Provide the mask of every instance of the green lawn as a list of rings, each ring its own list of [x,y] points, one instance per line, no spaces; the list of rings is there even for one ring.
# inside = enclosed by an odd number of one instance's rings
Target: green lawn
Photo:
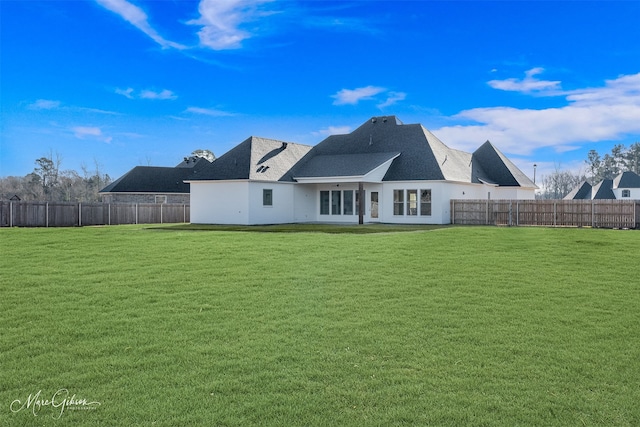
[[[370,234],[355,234],[350,227],[329,230],[316,227],[266,231],[198,230],[188,227],[113,226],[109,227],[54,229],[0,229],[0,425],[209,426],[466,426],[640,426],[640,232],[616,230],[464,227],[432,228],[369,227]],[[19,408],[40,391],[40,405]],[[50,402],[59,389],[68,389]]]

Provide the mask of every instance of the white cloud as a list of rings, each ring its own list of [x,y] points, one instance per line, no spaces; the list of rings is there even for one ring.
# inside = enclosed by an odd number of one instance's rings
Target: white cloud
[[[46,110],[55,109],[59,107],[60,107],[61,103],[60,101],[49,100],[43,99],[38,99],[33,103],[29,105],[28,106],[29,109],[36,110]]]
[[[182,45],[165,39],[149,24],[147,15],[141,8],[125,0],[94,0],[101,6],[119,15],[125,20],[140,30],[165,49],[166,48],[185,49],[186,47]]]
[[[165,89],[159,92],[155,92],[151,90],[144,90],[140,92],[140,98],[147,99],[171,100],[177,99],[177,96],[170,90]]]
[[[159,91],[148,90],[150,89],[140,90],[137,94],[133,88],[129,88],[125,89],[116,88],[115,93],[122,95],[130,99],[141,99],[164,100],[174,100],[178,98],[172,91],[165,89]]]
[[[197,107],[187,107],[186,112],[197,114],[205,115],[215,117],[228,117],[233,116],[236,114],[217,109],[213,109]]]
[[[351,127],[349,126],[329,126],[328,128],[324,129],[322,129],[316,132],[312,132],[313,135],[318,136],[325,136],[345,134],[349,133],[351,131]]]
[[[133,95],[131,94],[135,91],[134,90],[133,88],[122,89],[116,88],[115,91],[115,93],[122,95],[130,99],[133,99]]]
[[[473,123],[469,125],[446,126],[432,131],[440,138],[456,148],[475,150],[482,142],[489,140],[496,144],[503,151],[514,154],[528,155],[538,148],[551,147],[560,152],[589,143],[607,140],[615,140],[634,133],[640,133],[640,73],[638,74],[621,76],[616,79],[606,81],[604,86],[562,92],[569,105],[561,107],[541,109],[521,109],[510,107],[477,108],[463,111],[451,118]],[[554,92],[549,95],[558,95]]]
[[[538,67],[529,70],[525,72],[525,78],[521,79],[511,78],[504,80],[492,80],[488,82],[488,85],[495,89],[528,93],[536,91],[555,90],[560,89],[560,81],[555,81],[539,80],[533,76],[535,76],[544,72],[544,68]]]
[[[79,139],[85,139],[89,138],[92,139],[96,139],[106,143],[110,143],[112,141],[112,137],[103,135],[101,128],[95,127],[82,126],[72,127],[71,129],[75,137]]]
[[[402,101],[407,98],[406,97],[406,93],[402,92],[398,92],[390,91],[388,93],[387,99],[383,102],[377,105],[378,108],[382,109],[389,106],[393,105],[400,101]]]
[[[387,90],[385,88],[373,86],[367,86],[362,88],[350,89],[342,89],[331,97],[336,99],[335,100],[332,105],[354,105],[363,100],[369,100],[374,99],[375,96]]]
[[[186,22],[191,25],[197,25],[202,27],[198,32],[201,45],[214,50],[236,49],[241,47],[242,41],[249,38],[253,35],[248,31],[240,28],[240,26],[268,14],[257,9],[259,5],[269,2],[268,0],[201,0],[198,9],[200,14],[199,18]]]

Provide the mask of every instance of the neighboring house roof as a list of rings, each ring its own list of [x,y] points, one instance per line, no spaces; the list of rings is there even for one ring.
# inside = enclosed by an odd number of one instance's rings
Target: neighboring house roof
[[[640,188],[640,176],[633,172],[627,171],[618,175],[612,179],[606,179],[593,186],[584,181],[571,191],[564,199],[572,200],[610,199],[616,199],[615,193],[612,191],[615,189],[621,189]]]
[[[613,183],[613,188],[640,188],[640,175],[630,171],[627,171],[620,174],[614,178]]]
[[[196,158],[192,157],[185,160],[175,167],[162,167],[140,166],[135,167],[113,182],[101,190],[99,193],[190,193],[189,184],[183,181],[196,175],[211,162],[203,158]]]
[[[310,151],[312,147],[295,143],[289,143],[276,140],[252,136],[218,158],[199,174],[190,178],[192,180],[255,180],[278,181],[304,156]]]
[[[599,183],[594,186],[593,185],[591,198],[595,200],[606,199],[616,199],[615,195],[612,190],[613,186],[613,179],[605,179]]]
[[[587,200],[591,199],[592,187],[588,182],[584,181],[574,188],[570,193],[566,195],[563,199],[570,200]]]

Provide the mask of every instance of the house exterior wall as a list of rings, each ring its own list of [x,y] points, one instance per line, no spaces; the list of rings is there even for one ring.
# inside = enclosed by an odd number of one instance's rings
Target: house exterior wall
[[[165,200],[164,203],[177,204],[190,204],[190,194],[186,193],[104,193],[102,196],[102,203],[163,203],[158,200]]]
[[[246,181],[222,181],[218,182],[198,181],[194,181],[190,183],[191,198],[190,217],[192,223],[201,224],[249,224],[249,183]]]
[[[331,223],[358,223],[359,217],[355,201],[359,183],[303,184],[272,182],[244,181],[233,181],[199,182],[191,182],[192,201],[191,206],[191,223],[258,225],[263,224],[316,222]],[[450,199],[534,199],[534,190],[509,187],[499,187],[483,184],[470,184],[445,181],[409,181],[409,182],[364,183],[365,201],[364,222],[369,223],[373,222],[407,224],[448,224],[450,220]],[[423,189],[431,192],[431,215],[422,215],[420,208],[420,196]],[[417,195],[416,215],[409,215],[408,190],[415,190]],[[402,191],[403,197],[402,215],[394,211],[394,191]],[[329,198],[328,212],[321,213],[321,192],[328,192]],[[263,206],[263,190],[272,190],[272,206]],[[372,216],[372,192],[378,192],[377,217]],[[349,212],[345,214],[345,195],[346,191],[352,197]],[[338,212],[334,212],[333,195],[339,193],[340,203]]]
[[[248,203],[249,211],[248,224],[267,224],[290,223],[294,222],[294,185],[290,183],[270,182],[259,182],[253,181],[248,183]],[[263,205],[263,190],[271,190],[272,200],[272,205]]]
[[[613,192],[617,200],[640,200],[640,188],[616,188],[618,189],[613,189]],[[630,197],[624,197],[623,199],[622,194],[623,190],[628,190],[630,194]]]

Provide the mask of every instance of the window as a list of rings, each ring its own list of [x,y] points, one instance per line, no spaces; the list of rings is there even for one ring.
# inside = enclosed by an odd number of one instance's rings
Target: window
[[[626,189],[622,190],[622,197],[625,198],[629,198],[630,196],[630,191],[629,189]]]
[[[407,215],[414,216],[418,214],[418,209],[417,190],[407,190]]]
[[[271,206],[273,205],[272,194],[272,189],[263,189],[263,206]]]
[[[345,190],[343,193],[344,204],[343,209],[343,214],[346,215],[353,215],[353,190]]]
[[[332,215],[340,215],[341,211],[341,191],[337,190],[335,190],[330,193],[332,193],[331,204],[331,211]]]
[[[329,191],[321,191],[320,194],[320,214],[323,215],[329,215],[329,205],[330,207]]]
[[[393,194],[394,200],[394,210],[393,214],[396,215],[404,215],[404,190],[394,190]]]
[[[167,203],[167,196],[165,195],[156,195],[155,198],[155,203],[157,203],[162,204]]]
[[[430,216],[431,214],[431,191],[432,190],[429,189],[425,190],[421,190],[420,201],[420,214],[424,216]]]

